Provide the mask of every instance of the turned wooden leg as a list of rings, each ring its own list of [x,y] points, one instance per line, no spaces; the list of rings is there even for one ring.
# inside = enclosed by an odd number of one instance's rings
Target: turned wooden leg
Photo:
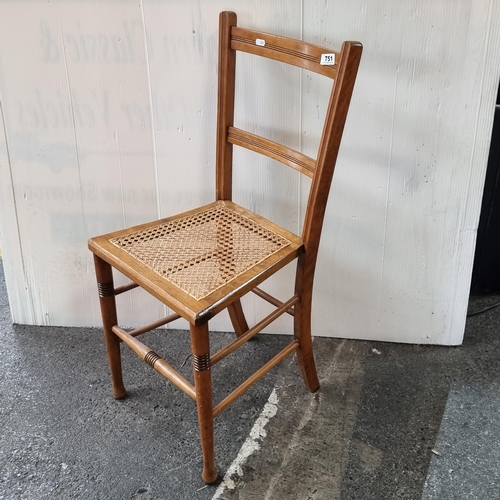
[[[190,325],[191,344],[193,356],[193,368],[201,441],[203,460],[203,467],[202,478],[205,483],[213,483],[217,478],[217,473],[214,460],[214,443],[213,410],[212,392],[210,360],[208,322],[200,326]]]
[[[240,300],[238,299],[227,307],[228,311],[234,330],[238,338],[249,330],[248,325],[246,321]]]
[[[99,257],[94,254],[94,259],[99,295],[100,304],[108,358],[110,366],[112,382],[112,394],[117,399],[123,399],[126,395],[126,391],[123,383],[121,363],[120,342],[117,336],[112,332],[111,328],[117,324],[117,318],[113,279],[111,266]]]

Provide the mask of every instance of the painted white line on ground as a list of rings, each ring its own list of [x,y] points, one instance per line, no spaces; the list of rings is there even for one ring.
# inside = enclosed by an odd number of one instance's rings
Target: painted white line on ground
[[[264,428],[272,417],[277,414],[279,400],[275,389],[274,388],[260,415],[251,430],[249,435],[242,446],[237,456],[225,474],[223,479],[211,500],[218,500],[227,489],[232,490],[236,488],[236,484],[233,479],[235,476],[242,477],[243,473],[242,467],[248,458],[260,448],[260,444],[267,434]]]
[[[293,461],[294,456],[298,453],[303,453],[304,449],[300,444],[302,430],[313,418],[317,411],[319,401],[312,394],[311,399],[308,406],[306,408],[298,426],[285,452],[283,461],[277,472],[271,478],[265,495],[264,500],[272,500],[279,497],[274,495],[274,492],[277,486],[283,479],[283,473],[289,462]]]

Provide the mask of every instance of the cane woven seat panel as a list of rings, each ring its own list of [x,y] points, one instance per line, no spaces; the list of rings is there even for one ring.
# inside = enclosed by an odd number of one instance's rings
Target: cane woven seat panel
[[[291,244],[290,240],[223,205],[219,205],[185,217],[169,221],[111,239],[111,243],[135,258],[164,279],[176,286],[196,300],[201,300],[268,257]]]

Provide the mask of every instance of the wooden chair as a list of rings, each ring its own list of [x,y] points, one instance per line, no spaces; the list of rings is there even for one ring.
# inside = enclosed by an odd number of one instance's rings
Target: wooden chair
[[[319,386],[313,354],[311,335],[311,307],[313,280],[321,231],[330,185],[362,50],[360,42],[344,42],[339,53],[300,41],[236,27],[236,13],[220,13],[218,107],[216,157],[216,202],[178,215],[89,239],[89,248],[93,253],[114,397],[120,399],[126,395],[121,372],[120,343],[124,342],[147,363],[194,399],[197,404],[203,456],[203,480],[211,484],[218,477],[214,462],[213,419],[261,377],[291,353],[296,352],[302,376],[309,390],[316,391]],[[287,63],[331,78],[334,80],[316,160],[280,144],[233,127],[236,51],[241,51]],[[232,202],[232,161],[233,145],[243,147],[279,161],[312,179],[302,235],[298,236]],[[294,316],[294,337],[292,342],[214,407],[212,400],[211,367],[258,333],[285,312]],[[189,320],[193,362],[194,386],[161,357],[137,339],[138,335],[168,323],[180,317]],[[138,286],[143,288],[173,310],[175,314],[128,332],[118,326],[115,296]],[[297,258],[295,290],[290,299],[282,303],[259,288],[258,284]],[[227,307],[237,338],[218,352],[210,355],[208,321]],[[247,325],[239,299],[250,291],[274,305],[276,309],[252,328]],[[126,285],[114,288],[112,271],[113,266],[132,281]]]

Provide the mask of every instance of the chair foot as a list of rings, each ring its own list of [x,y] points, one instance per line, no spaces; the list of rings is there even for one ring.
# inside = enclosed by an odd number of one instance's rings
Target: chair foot
[[[112,332],[105,332],[108,355],[108,360],[110,365],[112,388],[112,394],[115,399],[122,399],[126,397],[127,393],[123,383],[120,352],[120,348],[116,338]]]
[[[123,387],[119,389],[112,388],[112,394],[114,398],[115,399],[120,400],[126,398],[127,394],[126,389]]]
[[[311,393],[314,393],[318,391],[320,387],[319,381],[317,385],[318,386],[314,386],[316,387],[311,389],[306,383],[306,385]]]
[[[217,480],[218,476],[215,466],[210,468],[208,467],[204,467],[202,474],[202,478],[205,483],[210,484],[214,483]]]
[[[299,365],[300,370],[306,386],[311,392],[315,392],[319,389],[320,385],[317,373],[313,354],[312,349],[308,352],[304,352],[305,349],[298,348],[297,353],[297,357]]]

